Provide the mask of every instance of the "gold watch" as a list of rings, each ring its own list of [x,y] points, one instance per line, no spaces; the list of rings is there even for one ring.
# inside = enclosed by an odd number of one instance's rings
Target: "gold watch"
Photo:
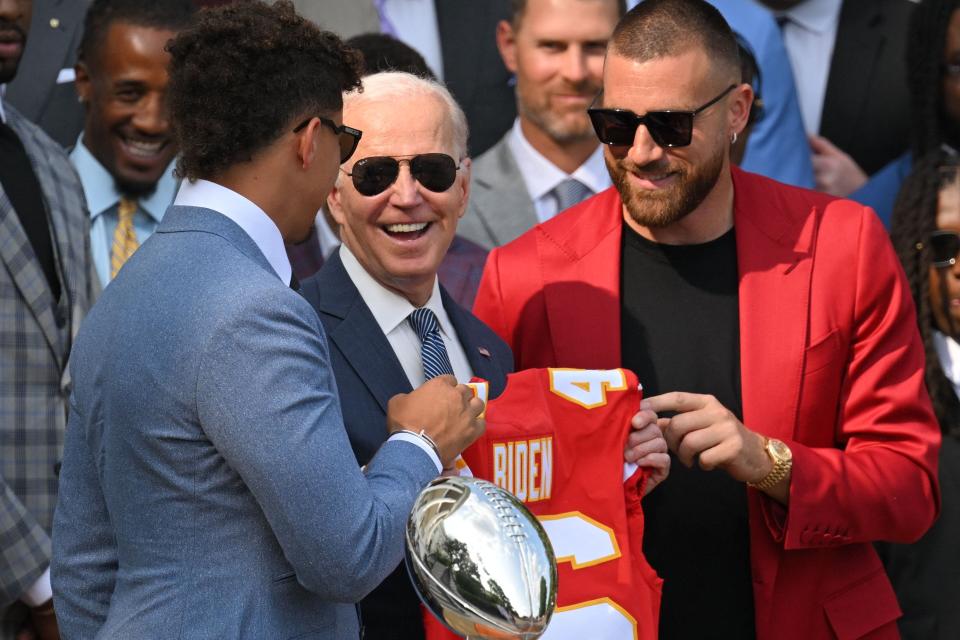
[[[748,486],[763,491],[772,488],[785,478],[790,472],[792,468],[792,453],[788,446],[780,440],[768,438],[764,437],[764,449],[771,460],[773,466],[766,476],[757,482],[747,482]]]

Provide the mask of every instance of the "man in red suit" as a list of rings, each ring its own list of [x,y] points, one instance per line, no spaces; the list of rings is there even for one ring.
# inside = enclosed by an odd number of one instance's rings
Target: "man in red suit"
[[[591,114],[615,186],[490,253],[474,312],[513,347],[517,369],[547,366],[605,368],[624,366],[636,371],[648,397],[642,406],[655,412],[678,463],[663,486],[643,501],[648,523],[643,550],[664,581],[660,638],[895,638],[899,606],[871,544],[875,540],[915,541],[929,526],[940,508],[935,466],[939,435],[923,383],[924,357],[908,287],[882,226],[871,211],[854,203],[787,186],[730,167],[729,146],[746,124],[753,92],[739,80],[735,39],[720,15],[702,0],[646,0],[623,18],[608,47],[602,94]]]

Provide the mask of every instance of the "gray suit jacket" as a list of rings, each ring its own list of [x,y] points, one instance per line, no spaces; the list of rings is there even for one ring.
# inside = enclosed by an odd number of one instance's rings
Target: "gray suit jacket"
[[[509,132],[491,148],[475,160],[472,167],[471,188],[467,212],[458,224],[458,233],[484,247],[493,248],[510,242],[539,223],[533,204],[517,164],[507,143]]]
[[[65,638],[356,638],[359,630],[355,603],[373,588],[401,561],[404,521],[419,490],[438,473],[426,452],[407,442],[387,441],[362,473],[352,453],[344,427],[325,334],[317,314],[305,300],[279,280],[253,241],[233,221],[209,209],[171,206],[159,227],[105,290],[77,338],[71,365],[75,382],[54,526],[52,574],[57,612]]]
[[[84,111],[79,103],[74,82],[58,83],[57,79],[61,70],[74,68],[77,60],[77,50],[83,31],[83,22],[90,0],[34,0],[31,24],[26,47],[15,78],[7,87],[6,100],[18,108],[25,117],[38,124],[57,142],[65,148],[74,145],[83,126]]]
[[[63,292],[60,305],[54,304],[47,280],[9,199],[0,185],[0,319],[0,468],[0,608],[2,615],[0,638],[10,638],[26,612],[22,606],[11,606],[40,576],[50,563],[50,532],[57,492],[57,480],[54,468],[60,457],[65,425],[69,380],[65,372],[72,339],[91,302],[89,223],[80,183],[63,150],[36,126],[6,104],[7,123],[17,133],[31,161],[47,207]]]

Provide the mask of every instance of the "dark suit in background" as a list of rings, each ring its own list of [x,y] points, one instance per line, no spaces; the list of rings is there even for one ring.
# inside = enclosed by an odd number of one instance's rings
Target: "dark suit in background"
[[[511,75],[504,66],[496,45],[496,24],[510,18],[509,0],[434,0],[443,61],[444,82],[464,111],[470,128],[469,155],[475,157],[494,145],[511,126],[516,116],[516,107]],[[379,31],[379,18],[371,0],[294,0],[298,12],[345,39],[364,32]]]
[[[868,175],[874,173],[908,149],[910,132],[910,110],[905,57],[909,22],[914,4],[908,0],[843,0],[821,117],[820,134],[850,155]]]
[[[83,22],[90,0],[34,0],[30,31],[16,78],[7,85],[5,101],[13,105],[26,117],[40,126],[48,135],[65,148],[74,145],[83,127],[83,110],[78,100],[74,82],[57,82],[62,70],[73,70],[77,60],[77,50],[83,31]]]
[[[339,252],[335,252],[316,275],[302,283],[301,292],[316,310],[327,334],[333,370],[341,400],[344,422],[359,464],[366,464],[386,439],[385,419],[387,402],[394,394],[411,392],[411,385],[388,340],[344,268]],[[423,638],[423,630],[417,598],[402,564],[360,604],[367,640]],[[443,305],[456,331],[474,375],[490,381],[490,398],[498,396],[505,387],[507,374],[512,371],[513,357],[507,345],[485,325],[451,299],[442,286]]]

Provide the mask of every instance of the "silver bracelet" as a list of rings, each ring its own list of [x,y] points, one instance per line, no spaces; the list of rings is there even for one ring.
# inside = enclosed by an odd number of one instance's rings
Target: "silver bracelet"
[[[432,449],[435,453],[438,459],[442,459],[436,442],[422,429],[418,432],[408,429],[402,428],[394,431],[394,433],[406,433],[423,439]]]

